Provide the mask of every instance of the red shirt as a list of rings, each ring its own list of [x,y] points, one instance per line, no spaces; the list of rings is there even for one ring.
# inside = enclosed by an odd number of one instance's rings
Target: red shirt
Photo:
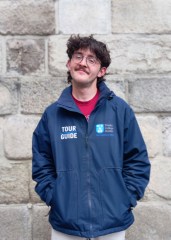
[[[94,109],[97,102],[100,94],[99,90],[98,89],[96,94],[91,100],[87,101],[80,101],[74,98],[74,95],[73,98],[76,104],[82,113],[83,113],[87,120],[88,120],[91,113]]]

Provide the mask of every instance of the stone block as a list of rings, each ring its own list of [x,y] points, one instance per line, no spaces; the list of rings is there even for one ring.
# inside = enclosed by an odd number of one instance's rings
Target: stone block
[[[133,107],[135,111],[140,112],[170,112],[171,110],[171,79],[166,79],[162,77],[163,78],[153,79],[154,78],[146,79],[139,79],[133,82],[129,82],[128,100],[129,102]]]
[[[56,101],[64,87],[69,85],[66,82],[66,78],[45,78],[47,79],[41,78],[35,78],[33,79],[24,79],[21,84],[21,108],[23,113],[42,113],[49,104]]]
[[[170,17],[171,4],[170,0],[163,1],[161,0],[143,0],[145,1],[137,0],[134,1],[130,0],[112,0],[112,32],[115,33],[158,33],[156,34],[163,33],[171,33],[171,15]]]
[[[139,203],[139,204],[134,211],[135,215],[135,223],[131,226],[127,232],[127,240],[162,240],[160,239],[166,240],[170,240],[171,238],[171,227],[170,229],[171,221],[171,205],[166,203],[160,202],[151,202],[147,203]]]
[[[147,36],[141,35],[137,36],[127,35],[121,34],[123,35],[110,35],[104,36],[100,35],[94,36],[97,38],[105,42],[110,50],[112,62],[109,68],[110,74],[149,74],[153,73],[156,74],[170,73],[171,48],[171,39],[170,35],[153,35]]]
[[[38,195],[35,191],[35,189],[36,181],[35,183],[32,179],[32,164],[30,164],[29,167],[29,186],[30,200],[31,203],[43,203]]]
[[[12,78],[1,78],[0,76],[0,115],[4,115],[9,114],[16,113],[18,108],[18,95],[17,91],[18,91],[19,84],[17,80],[18,79]]]
[[[162,156],[158,157],[152,160],[151,163],[152,167],[151,168],[151,173],[150,184],[148,185],[149,193],[149,197],[147,193],[147,199],[151,199],[151,196],[154,200],[154,198],[162,200],[166,199],[171,200],[171,190],[170,186],[171,180],[171,165],[170,160],[169,158],[165,158]]]
[[[4,131],[3,133],[4,129],[5,119],[0,117],[0,168],[4,166],[4,167],[9,166],[9,161],[10,160],[6,159],[4,152],[4,135],[3,137],[4,133],[3,135]]]
[[[36,0],[38,1],[31,0],[25,1],[27,0],[21,1],[22,0],[17,1],[8,0],[4,1],[0,1],[0,34],[21,35],[44,35],[51,34],[55,33],[55,14],[54,1],[52,0],[46,1],[48,0]]]
[[[33,74],[44,73],[45,71],[45,44],[43,39],[11,39],[7,41],[7,72],[10,73],[14,74],[14,73],[26,75],[24,74]]]
[[[165,118],[164,118],[162,123],[163,127],[163,151],[165,156],[170,157],[171,157],[171,117],[167,117]]]
[[[3,111],[4,112],[6,113],[10,112],[9,108],[11,107],[11,96],[10,92],[7,87],[6,87],[1,84],[0,87],[0,103],[1,115]]]
[[[0,205],[0,223],[1,221],[0,227],[1,239],[4,240],[30,240],[32,239],[31,234],[31,224],[29,211],[26,205]]]
[[[65,34],[74,34],[72,33],[79,34],[107,34],[111,33],[111,5],[110,0],[93,0],[89,1],[83,0],[82,1],[76,0],[61,0],[63,1],[59,1],[59,31]]]
[[[121,74],[150,74],[152,73],[157,74],[170,73],[171,47],[171,38],[169,35],[147,36],[117,35],[93,35],[97,40],[105,42],[110,52],[112,62],[109,67],[108,71],[110,75]],[[49,40],[49,68],[51,74],[63,74],[67,70],[65,66],[67,61],[66,48],[66,43],[69,37],[57,36],[52,36]]]
[[[154,157],[157,155],[161,154],[162,150],[161,147],[161,143],[162,133],[159,119],[155,116],[139,116],[138,114],[137,118],[144,140],[147,146],[149,157]]]
[[[4,127],[4,144],[5,154],[8,159],[18,159],[18,160],[31,158],[32,154],[31,148],[32,144],[32,135],[35,128],[38,122],[39,118],[37,117],[33,117],[17,115],[8,118]]]
[[[29,192],[28,185],[29,181],[28,170],[28,164],[14,163],[12,164],[7,165],[9,166],[1,166],[0,169],[1,182],[0,187],[0,203],[3,204],[23,203],[28,202],[29,200]]]
[[[34,205],[33,208],[32,224],[33,228],[33,239],[40,240],[50,240],[51,232],[51,228],[49,223],[48,222],[48,216],[49,210],[47,206],[43,205]]]
[[[49,69],[50,74],[54,75],[63,76],[67,77],[67,69],[66,65],[68,58],[66,51],[67,47],[66,46],[67,41],[69,37],[58,35],[60,36],[53,36],[49,37],[48,45],[48,49]]]
[[[3,164],[4,150],[3,134],[4,119],[2,118],[0,118],[0,165]]]
[[[109,89],[113,91],[118,97],[120,97],[125,100],[126,98],[126,93],[124,80],[116,78],[117,77],[106,75],[105,77],[106,81],[105,82]]]
[[[35,191],[34,189],[35,189],[36,182],[34,182],[30,177],[29,189],[30,187],[29,193],[30,191],[30,199],[32,203],[43,203],[43,201],[41,201],[40,197],[38,195]]]
[[[2,71],[2,63],[3,59],[2,52],[2,42],[0,38],[0,74]]]

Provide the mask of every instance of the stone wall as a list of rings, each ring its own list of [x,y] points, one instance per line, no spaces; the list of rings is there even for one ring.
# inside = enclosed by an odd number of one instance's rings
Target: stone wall
[[[106,42],[111,52],[112,62],[108,72],[107,81],[108,86],[129,103],[135,111],[147,145],[152,166],[151,180],[144,198],[134,210],[136,222],[127,233],[127,240],[171,240],[171,104],[171,0],[164,0],[121,0],[60,0],[56,1],[50,0],[0,0],[0,177],[1,181],[0,188],[0,240],[50,240],[50,227],[47,219],[48,209],[34,192],[34,184],[31,178],[31,139],[33,130],[46,106],[57,99],[61,91],[66,85],[66,41],[71,34],[75,33],[86,34],[94,34],[96,38]]]

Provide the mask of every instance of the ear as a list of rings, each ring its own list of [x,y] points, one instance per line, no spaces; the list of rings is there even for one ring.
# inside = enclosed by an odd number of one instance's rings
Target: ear
[[[69,59],[66,64],[66,66],[68,69],[69,71],[70,69],[70,61],[72,60]]]
[[[107,68],[106,67],[102,67],[99,71],[99,72],[97,76],[100,77],[104,76],[106,72]]]

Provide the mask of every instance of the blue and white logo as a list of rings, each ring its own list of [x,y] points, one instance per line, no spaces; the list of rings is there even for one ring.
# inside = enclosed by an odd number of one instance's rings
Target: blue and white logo
[[[96,133],[100,134],[103,133],[105,128],[104,129],[104,124],[97,124],[96,127]]]

